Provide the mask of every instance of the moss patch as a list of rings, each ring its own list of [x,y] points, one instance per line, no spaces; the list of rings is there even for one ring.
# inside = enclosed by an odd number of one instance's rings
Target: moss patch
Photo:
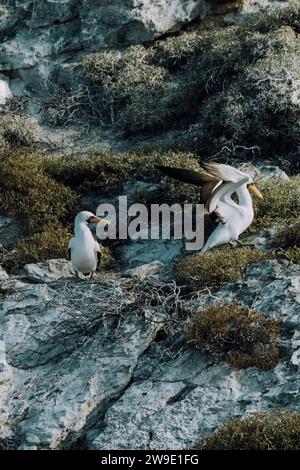
[[[183,258],[177,265],[175,271],[176,279],[179,284],[184,285],[192,289],[200,289],[206,286],[212,287],[227,282],[233,282],[240,279],[243,271],[249,263],[261,261],[267,256],[259,251],[246,247],[239,249],[235,250],[228,248],[219,248],[207,253],[199,253]]]
[[[230,421],[213,434],[203,438],[197,443],[196,448],[202,450],[300,450],[300,414],[289,410],[280,410],[272,413],[260,412],[254,413],[242,420],[235,418]]]

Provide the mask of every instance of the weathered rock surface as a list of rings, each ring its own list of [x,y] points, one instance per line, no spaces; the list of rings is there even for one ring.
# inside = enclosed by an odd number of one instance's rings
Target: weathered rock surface
[[[143,294],[147,281],[140,278],[96,278],[95,282],[84,281],[76,282],[65,275],[68,264],[58,260],[27,267],[21,278],[4,276],[1,286],[3,292],[8,289],[0,311],[1,332],[0,345],[0,436],[21,449],[60,448],[75,445],[80,438],[81,447],[99,449],[166,449],[178,449],[192,446],[200,436],[213,430],[232,416],[243,416],[253,411],[285,407],[299,410],[300,306],[300,267],[292,264],[272,260],[253,265],[247,269],[243,281],[225,286],[214,293],[215,297],[226,300],[234,298],[270,316],[279,315],[284,319],[281,335],[282,359],[273,371],[263,372],[255,368],[238,371],[225,364],[214,364],[210,358],[188,348],[183,342],[179,331],[165,339],[156,335],[165,322],[158,305],[150,303],[143,312],[137,292]],[[196,301],[195,306],[204,306],[216,300],[209,295],[205,295]],[[133,282],[138,282],[138,291],[133,289]]]
[[[242,417],[254,411],[285,407],[299,410],[300,382],[298,372],[299,362],[300,304],[299,306],[300,268],[293,265],[283,266],[276,261],[267,261],[248,268],[243,282],[227,286],[216,294],[221,299],[236,298],[271,317],[280,314],[284,320],[281,343],[284,350],[284,356],[274,370],[266,372],[253,368],[246,370],[236,370],[225,364],[210,364],[210,360],[199,353],[183,348],[180,354],[176,354],[182,346],[168,343],[154,344],[140,359],[136,369],[133,383],[108,411],[100,424],[87,433],[87,447],[97,449],[175,449],[190,448],[203,435],[212,432],[232,416]],[[173,358],[161,354],[168,349],[173,352]],[[209,296],[203,299],[203,305],[213,301]]]
[[[0,313],[1,328],[0,369],[0,395],[1,399],[0,430],[0,438],[13,437],[19,448],[28,449],[61,447],[68,439],[72,441],[79,437],[89,420],[93,420],[104,413],[111,400],[116,399],[129,384],[139,356],[147,349],[161,324],[154,321],[148,321],[136,310],[130,311],[130,306],[133,302],[129,295],[123,300],[121,286],[110,282],[105,283],[73,282],[64,279],[46,284],[19,284],[16,292],[9,294],[3,302]],[[122,304],[126,306],[127,316],[122,313]],[[154,311],[151,320],[158,319]],[[42,276],[43,283],[47,276]]]

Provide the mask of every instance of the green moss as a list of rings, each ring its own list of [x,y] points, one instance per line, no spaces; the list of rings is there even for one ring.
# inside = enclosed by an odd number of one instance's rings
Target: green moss
[[[272,412],[260,412],[254,413],[242,420],[234,418],[210,436],[204,437],[197,443],[196,448],[202,450],[300,450],[300,413],[287,410],[280,410]]]
[[[212,287],[227,282],[233,282],[241,278],[242,273],[248,264],[264,259],[267,256],[260,251],[246,247],[235,250],[228,248],[219,248],[207,253],[199,253],[185,257],[178,263],[175,269],[176,280],[179,284],[184,285],[191,289],[200,289],[206,286]]]
[[[279,352],[277,346],[278,334],[280,321],[276,319],[268,319],[263,315],[248,308],[242,307],[235,303],[229,304],[217,303],[204,310],[196,312],[189,321],[186,328],[186,334],[189,344],[219,360],[224,360],[233,366],[238,368],[255,367],[265,370],[269,369],[275,366],[279,359]]]

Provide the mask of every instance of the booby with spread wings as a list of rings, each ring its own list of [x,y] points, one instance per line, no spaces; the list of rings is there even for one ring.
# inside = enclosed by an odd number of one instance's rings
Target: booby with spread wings
[[[217,217],[219,224],[209,237],[201,251],[205,252],[212,248],[229,242],[238,240],[240,234],[246,230],[252,222],[254,217],[252,202],[250,191],[262,199],[262,195],[255,185],[251,176],[244,172],[228,165],[211,162],[202,162],[199,163],[199,170],[197,171],[186,169],[169,167],[158,165],[155,167],[166,175],[186,183],[194,184],[201,187],[200,198],[200,202],[205,204],[206,213],[213,214]],[[239,202],[238,205],[231,197],[236,191]]]

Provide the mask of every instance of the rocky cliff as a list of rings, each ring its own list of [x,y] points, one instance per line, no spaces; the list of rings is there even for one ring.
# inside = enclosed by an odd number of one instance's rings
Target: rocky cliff
[[[179,449],[193,447],[198,438],[211,432],[232,417],[242,417],[259,410],[267,411],[283,408],[299,410],[299,313],[299,266],[282,264],[274,260],[262,262],[248,268],[241,282],[226,285],[211,297],[208,293],[193,304],[193,308],[210,304],[217,299],[236,299],[253,308],[258,309],[270,318],[280,314],[283,321],[280,344],[283,351],[281,361],[271,371],[261,371],[256,368],[237,370],[225,364],[216,363],[210,358],[190,348],[183,340],[176,310],[167,315],[159,298],[152,297],[152,305],[147,305],[147,299],[143,292],[156,292],[164,286],[170,304],[176,295],[171,284],[167,286],[164,265],[156,275],[153,266],[143,266],[130,277],[117,277],[76,284],[70,277],[69,264],[65,261],[56,260],[28,266],[21,277],[9,277],[2,273],[1,290],[6,295],[1,308],[0,388],[1,392],[1,441],[3,446],[22,449],[74,448],[105,449]],[[139,277],[142,272],[147,273],[147,278]],[[169,333],[160,334],[167,328]]]

